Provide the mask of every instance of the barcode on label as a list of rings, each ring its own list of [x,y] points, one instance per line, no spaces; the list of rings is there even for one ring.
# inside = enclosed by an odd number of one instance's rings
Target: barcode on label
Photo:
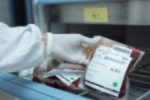
[[[125,54],[130,55],[131,54],[131,50],[129,49],[118,47],[119,46],[114,46],[113,49],[119,52],[121,52]]]
[[[122,65],[126,63],[120,60],[116,59],[106,56],[105,55],[104,59],[117,63]]]

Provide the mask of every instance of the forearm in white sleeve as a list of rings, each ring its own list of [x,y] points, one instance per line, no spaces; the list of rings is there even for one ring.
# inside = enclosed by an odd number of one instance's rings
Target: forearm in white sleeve
[[[41,63],[44,59],[45,54],[47,54],[47,53],[43,53],[47,50],[44,49],[44,44],[42,40],[42,34],[38,27],[36,25],[30,24],[24,27],[9,27],[3,23],[0,23],[0,72],[10,72],[19,71],[19,70],[28,68],[33,67]]]

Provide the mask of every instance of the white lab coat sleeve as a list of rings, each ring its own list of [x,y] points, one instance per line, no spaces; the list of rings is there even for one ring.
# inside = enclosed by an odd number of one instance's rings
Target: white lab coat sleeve
[[[5,23],[0,23],[0,72],[12,72],[17,71],[28,68],[33,67],[39,64],[44,60],[44,56],[45,52],[44,45],[42,39],[42,34],[40,30],[36,25],[30,24],[24,27],[10,27],[4,24]]]

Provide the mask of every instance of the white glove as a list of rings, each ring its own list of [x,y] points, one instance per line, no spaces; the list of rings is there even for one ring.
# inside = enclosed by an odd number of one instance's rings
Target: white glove
[[[100,40],[100,36],[95,37],[93,38],[89,38],[79,34],[53,34],[53,44],[51,53],[52,57],[53,57],[64,60],[65,61],[67,61],[73,63],[83,64],[87,64],[89,63],[89,59],[87,57],[83,52],[83,48],[84,49],[82,45],[84,44],[85,45],[94,45]]]

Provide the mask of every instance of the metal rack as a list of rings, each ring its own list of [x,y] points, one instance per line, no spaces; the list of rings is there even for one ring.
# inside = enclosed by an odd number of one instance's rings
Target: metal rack
[[[131,86],[132,86],[145,89],[148,90],[150,90],[150,49],[143,49],[145,52],[145,54],[143,58],[139,63],[136,69],[131,74],[130,72],[129,79],[130,77],[130,82]]]

